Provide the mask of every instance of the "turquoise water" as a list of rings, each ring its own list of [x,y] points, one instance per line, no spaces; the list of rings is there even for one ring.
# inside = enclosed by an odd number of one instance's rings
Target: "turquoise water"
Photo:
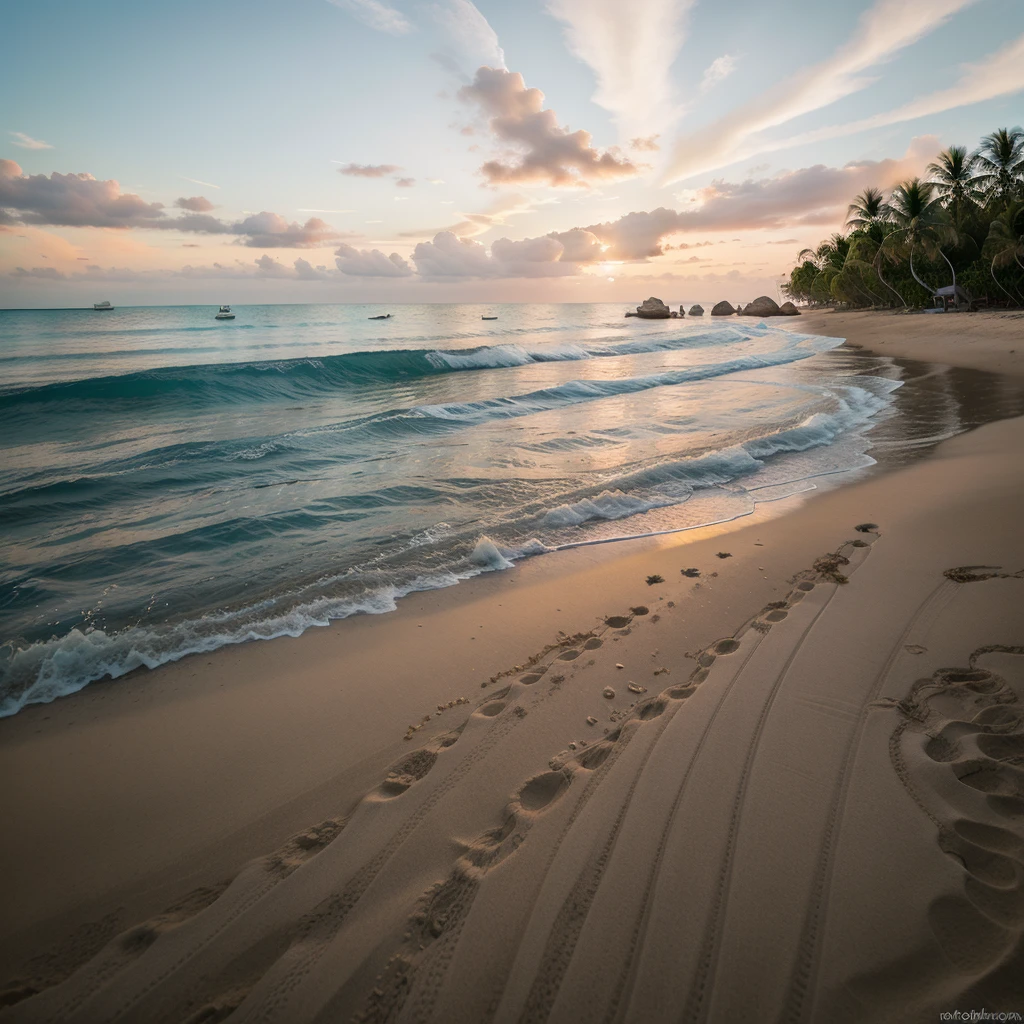
[[[236,321],[214,322],[212,306],[0,312],[0,525],[5,539],[0,564],[0,715],[75,691],[91,681],[241,641],[293,634],[359,612],[387,612],[405,593],[446,586],[556,548],[686,528],[748,514],[757,503],[807,489],[821,476],[870,465],[870,429],[889,411],[900,374],[873,362],[826,354],[839,343],[752,320],[624,320],[621,305],[236,306]],[[366,319],[390,310],[391,321]]]

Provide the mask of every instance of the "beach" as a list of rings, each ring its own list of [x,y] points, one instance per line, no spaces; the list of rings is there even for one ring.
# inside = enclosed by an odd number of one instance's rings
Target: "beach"
[[[408,593],[388,615],[358,615],[297,636],[229,646],[103,682],[0,720],[0,818],[16,841],[2,847],[4,1021],[663,1021],[924,1021],[958,1008],[1024,1012],[1024,780],[1023,460],[1024,418],[988,423],[895,466],[850,466],[839,485],[782,496],[730,521],[662,535],[554,551],[443,589]],[[1024,315],[1008,313],[930,315],[812,312],[777,327],[845,340],[848,349],[983,371],[1016,390],[1024,380]]]

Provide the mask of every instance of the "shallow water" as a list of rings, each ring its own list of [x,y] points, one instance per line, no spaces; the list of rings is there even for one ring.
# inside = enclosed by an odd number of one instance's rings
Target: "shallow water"
[[[872,465],[878,452],[897,460],[971,424],[948,370],[831,350],[840,343],[752,320],[624,320],[621,306],[398,306],[391,321],[368,321],[376,306],[238,306],[234,322],[216,323],[210,307],[0,312],[0,520],[6,541],[0,560],[0,715],[74,691],[93,680],[243,640],[289,635],[359,612],[387,612],[404,593],[445,586],[553,549],[723,521],[748,514],[757,504],[815,487],[815,481]],[[906,378],[915,379],[915,407],[893,400]]]

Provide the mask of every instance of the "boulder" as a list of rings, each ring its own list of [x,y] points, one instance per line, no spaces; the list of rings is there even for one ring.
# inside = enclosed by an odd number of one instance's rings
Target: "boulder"
[[[782,304],[779,308],[779,315],[791,316],[800,315],[800,311],[790,300]]]
[[[767,317],[780,315],[780,308],[774,300],[767,296],[760,296],[743,308],[739,315],[752,316]]]
[[[717,303],[713,308],[711,312],[711,316],[724,316],[736,314],[735,308],[727,301],[724,300]]]
[[[665,319],[670,318],[670,311],[668,306],[661,300],[655,297],[650,297],[637,307],[637,316],[648,319]]]
[[[670,318],[679,318],[684,315],[676,311],[671,311],[670,314]]]
[[[690,308],[689,313],[690,316],[704,316],[704,308],[697,303]]]
[[[680,303],[679,310],[679,314],[680,318],[685,316],[684,306]]]

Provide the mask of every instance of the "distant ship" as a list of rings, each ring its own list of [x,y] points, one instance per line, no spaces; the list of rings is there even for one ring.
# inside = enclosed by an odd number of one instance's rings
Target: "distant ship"
[[[226,305],[221,305],[219,311],[215,316],[215,319],[220,320],[229,320],[235,318],[235,314],[231,312],[230,306]]]
[[[115,309],[108,300],[103,302],[95,303],[93,307],[94,311],[111,311]]]

